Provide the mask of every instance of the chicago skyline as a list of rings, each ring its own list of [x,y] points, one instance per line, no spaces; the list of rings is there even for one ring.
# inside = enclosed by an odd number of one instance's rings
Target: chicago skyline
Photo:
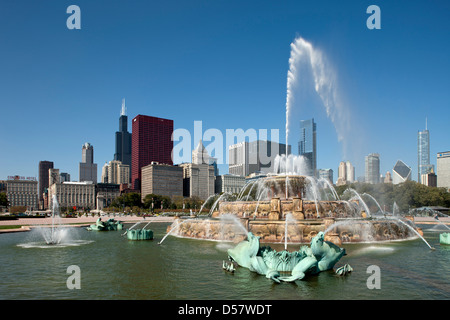
[[[112,160],[116,142],[111,137],[117,130],[116,103],[126,96],[131,116],[145,114],[174,120],[175,128],[191,129],[193,121],[201,119],[206,128],[215,128],[223,132],[228,128],[285,128],[286,73],[288,69],[289,45],[298,33],[326,54],[336,70],[340,93],[352,116],[348,126],[352,131],[349,143],[354,149],[344,156],[333,125],[314,95],[297,98],[292,115],[293,122],[314,117],[320,129],[317,139],[317,168],[332,168],[336,172],[341,160],[350,160],[356,169],[356,176],[364,175],[364,156],[375,151],[382,157],[380,172],[390,171],[399,158],[411,165],[413,177],[417,177],[417,130],[423,127],[423,119],[427,116],[432,138],[430,145],[431,164],[436,165],[437,153],[449,149],[447,132],[450,95],[448,90],[449,44],[445,41],[450,31],[450,24],[445,15],[449,4],[443,3],[427,6],[427,15],[422,15],[423,3],[409,3],[406,7],[398,2],[381,4],[382,12],[389,12],[391,16],[383,16],[383,29],[369,31],[365,24],[366,16],[365,9],[350,3],[326,3],[319,16],[314,15],[318,7],[312,3],[222,3],[209,3],[199,8],[180,1],[176,5],[144,3],[116,4],[105,17],[102,2],[80,4],[83,14],[82,30],[68,30],[65,25],[65,13],[48,2],[28,7],[21,1],[3,7],[0,27],[10,32],[2,33],[1,38],[9,47],[0,53],[2,100],[2,116],[8,120],[0,127],[0,135],[9,138],[0,140],[0,149],[11,156],[2,157],[0,164],[0,177],[18,174],[22,176],[38,176],[38,162],[46,158],[77,181],[79,145],[89,140],[95,147],[97,164]],[[427,46],[417,45],[417,34],[427,39]],[[307,76],[299,85],[299,91],[310,86]],[[124,21],[107,30],[103,28],[112,21]],[[280,129],[280,143],[285,142],[284,132]],[[226,173],[227,165],[220,165],[220,173]],[[34,30],[39,30],[39,43]]]

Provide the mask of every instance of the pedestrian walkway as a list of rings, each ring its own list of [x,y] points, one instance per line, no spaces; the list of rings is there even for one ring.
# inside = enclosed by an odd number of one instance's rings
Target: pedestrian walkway
[[[21,226],[16,229],[0,229],[0,233],[23,231],[28,231],[34,226],[50,225],[53,223],[53,219],[50,217],[43,218],[19,218],[16,220],[0,220],[0,226]],[[111,218],[124,223],[135,223],[141,221],[152,222],[163,222],[170,223],[174,221],[174,217],[162,216],[150,217],[128,216],[127,215],[121,216],[108,216],[106,215],[101,217],[101,221],[106,221]],[[74,227],[87,226],[96,222],[99,217],[97,216],[91,217],[93,216],[80,216],[82,217],[68,218],[60,218],[60,224]]]

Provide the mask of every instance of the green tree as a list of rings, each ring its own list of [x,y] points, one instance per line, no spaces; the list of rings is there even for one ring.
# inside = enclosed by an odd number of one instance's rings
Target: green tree
[[[144,198],[144,208],[156,209],[160,209],[162,205],[163,207],[164,208],[170,208],[172,203],[170,197],[166,196],[159,195],[153,194],[147,194]],[[153,202],[153,207],[152,205]]]
[[[2,192],[1,194],[0,192],[0,206],[4,206],[5,207],[9,206],[9,204],[6,193]]]
[[[394,201],[402,212],[408,212],[409,209],[427,206],[437,206],[450,207],[450,193],[444,188],[429,187],[413,181],[406,181],[406,182],[394,185],[381,183],[379,184],[355,183],[350,185],[338,186],[335,189],[341,199],[347,200],[353,196],[353,193],[345,191],[351,188],[358,192],[369,207],[370,210],[378,210],[372,199],[364,194],[369,194],[376,199],[383,210],[392,212]]]
[[[141,197],[140,193],[127,193],[114,199],[110,206],[112,206],[120,209],[126,207],[131,207],[129,208],[136,206],[141,208],[142,206]]]

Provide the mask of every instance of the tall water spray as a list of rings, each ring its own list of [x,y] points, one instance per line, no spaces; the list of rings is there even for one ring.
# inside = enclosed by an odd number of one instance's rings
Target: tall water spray
[[[314,84],[314,90],[320,98],[325,109],[328,117],[334,124],[337,134],[338,141],[343,143],[343,155],[346,156],[346,144],[348,139],[346,139],[350,125],[350,114],[345,107],[345,105],[341,103],[337,88],[337,78],[333,68],[322,52],[301,37],[297,37],[290,45],[291,48],[289,62],[289,68],[287,76],[286,113],[286,146],[289,146],[289,135],[290,117],[294,102],[294,94],[297,83],[304,75],[299,72],[301,66],[305,65],[310,66]]]

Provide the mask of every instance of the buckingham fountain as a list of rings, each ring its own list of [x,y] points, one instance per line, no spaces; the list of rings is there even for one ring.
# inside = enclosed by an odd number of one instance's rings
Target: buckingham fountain
[[[310,243],[313,238],[322,232],[325,240],[340,246],[343,243],[388,241],[412,239],[422,236],[422,231],[414,225],[412,219],[381,211],[372,214],[362,196],[352,189],[348,189],[351,197],[347,200],[340,200],[332,185],[326,180],[296,173],[275,173],[247,183],[239,195],[234,197],[226,193],[219,196],[209,212],[185,219],[177,219],[168,229],[168,234],[180,237],[210,240],[239,242],[245,239],[249,232],[258,237],[262,243],[283,243],[286,249],[288,244]],[[290,160],[283,156],[277,156],[277,161],[282,164]],[[295,161],[302,160],[300,156],[289,155]]]

